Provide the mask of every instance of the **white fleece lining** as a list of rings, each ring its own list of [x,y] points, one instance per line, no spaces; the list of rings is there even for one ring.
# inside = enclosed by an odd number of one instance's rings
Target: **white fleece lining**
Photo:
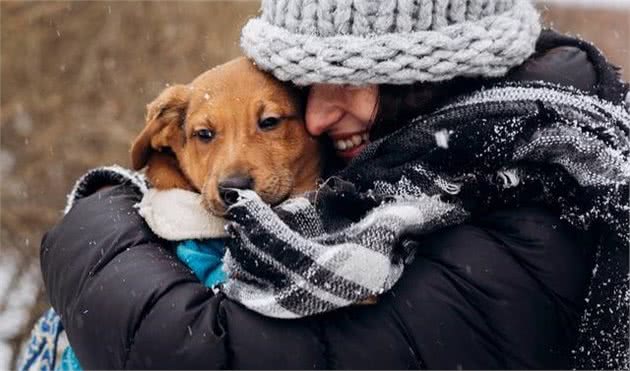
[[[149,189],[144,195],[140,203],[136,205],[141,215],[155,234],[164,239],[174,241],[193,239],[221,238],[228,236],[225,230],[225,220],[208,212],[202,205],[202,198],[200,194],[180,189],[163,190]]]

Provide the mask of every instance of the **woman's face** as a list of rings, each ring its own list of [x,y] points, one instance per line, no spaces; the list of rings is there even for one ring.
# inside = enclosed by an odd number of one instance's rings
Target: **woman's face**
[[[368,142],[369,131],[377,107],[378,95],[378,85],[371,85],[359,87],[345,85],[325,84],[315,84],[310,87],[307,101],[306,112],[306,126],[308,131],[315,136],[326,134],[332,139],[338,156],[344,159],[349,160],[359,154]]]

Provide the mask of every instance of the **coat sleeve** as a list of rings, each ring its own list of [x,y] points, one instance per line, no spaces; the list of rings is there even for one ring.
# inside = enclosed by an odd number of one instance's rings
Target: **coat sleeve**
[[[52,306],[60,314],[73,348],[84,368],[160,367],[169,366],[159,357],[165,353],[156,353],[152,359],[142,359],[140,363],[131,364],[129,357],[133,348],[145,346],[136,335],[142,328],[145,318],[167,312],[180,321],[181,326],[162,329],[163,337],[151,340],[158,342],[171,342],[175,339],[191,350],[190,354],[202,357],[205,367],[221,367],[225,361],[225,338],[220,319],[222,297],[203,286],[185,266],[177,263],[166,243],[153,235],[134,208],[142,195],[127,185],[119,185],[77,200],[60,223],[45,235],[42,243],[41,260],[43,276]],[[205,328],[205,336],[184,336],[200,328]],[[191,365],[202,361],[192,358]],[[176,343],[169,345],[176,352]]]
[[[100,187],[93,186],[75,201],[63,219],[44,236],[41,251],[41,266],[45,285],[52,306],[60,315],[73,349],[84,369],[188,369],[253,368],[264,364],[290,369],[321,365],[322,359],[318,339],[314,337],[308,319],[290,322],[264,318],[229,300],[204,286],[185,265],[178,260],[166,241],[161,240],[152,233],[134,206],[143,197],[137,186],[126,183],[89,194]],[[276,343],[265,342],[269,337],[282,344],[282,352],[268,350],[278,349]]]
[[[499,211],[474,219],[469,223],[456,226],[434,233],[419,241],[416,257],[392,292],[393,305],[417,345],[418,352],[427,368],[468,369],[565,369],[570,367],[571,350],[575,343],[578,326],[590,275],[594,241],[590,233],[577,231],[559,219],[555,214],[537,206]]]
[[[570,229],[550,213],[535,209],[506,211],[430,235],[420,242],[417,256],[393,290],[381,297],[377,305],[355,306],[318,316],[288,321],[260,316],[202,285],[195,277],[149,229],[134,208],[142,194],[124,183],[79,199],[60,222],[44,237],[41,254],[43,277],[52,305],[61,316],[73,349],[84,369],[159,368],[182,369],[253,368],[295,369],[314,368],[489,368],[563,368],[568,366],[569,348],[575,336],[581,303],[588,278],[587,248],[592,242]]]

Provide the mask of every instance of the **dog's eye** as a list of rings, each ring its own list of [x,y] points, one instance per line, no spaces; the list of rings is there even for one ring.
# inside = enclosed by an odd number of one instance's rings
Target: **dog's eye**
[[[199,129],[193,132],[193,136],[196,137],[205,142],[207,142],[211,141],[214,137],[214,132],[209,129],[205,128],[201,129]]]
[[[280,124],[281,120],[280,118],[274,117],[268,117],[261,120],[258,125],[260,129],[264,131],[272,129]]]

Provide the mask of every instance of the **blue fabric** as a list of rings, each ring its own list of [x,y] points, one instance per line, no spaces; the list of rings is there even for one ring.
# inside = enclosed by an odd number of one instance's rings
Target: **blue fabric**
[[[222,261],[225,251],[225,245],[223,240],[217,239],[210,239],[206,240],[187,240],[182,242],[177,246],[176,251],[178,258],[188,266],[205,286],[209,287],[213,287],[221,283],[225,282],[226,276],[222,269],[223,265]]]
[[[64,331],[61,318],[53,309],[49,309],[38,322],[32,332],[30,341],[20,363],[19,371],[79,371],[83,370],[74,352],[70,346],[66,347],[57,363],[56,356],[61,350],[58,346],[59,335]],[[226,281],[226,276],[224,272],[222,259],[225,252],[225,244],[223,239],[210,239],[206,240],[187,240],[179,243],[176,248],[176,256],[189,267],[200,281],[206,286],[211,288]]]
[[[59,364],[55,370],[58,371],[78,371],[83,370],[79,363],[79,361],[74,352],[72,348],[69,345],[64,351]]]
[[[56,349],[59,336],[63,329],[60,316],[52,309],[49,309],[38,321],[35,325],[31,333],[31,337],[20,358],[18,369],[20,371],[36,370],[43,371],[49,371],[54,369],[55,359],[57,354]]]

